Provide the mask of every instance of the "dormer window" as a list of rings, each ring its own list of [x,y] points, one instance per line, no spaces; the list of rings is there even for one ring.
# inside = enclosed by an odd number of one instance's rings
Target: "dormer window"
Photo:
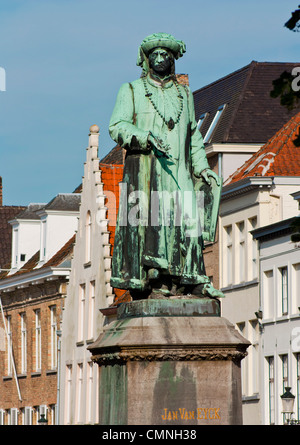
[[[225,108],[226,104],[219,106],[217,111],[204,138],[204,143],[206,143],[210,142],[211,137],[218,123]]]
[[[200,115],[197,125],[198,130],[201,131],[201,128],[203,124],[205,119],[208,115],[208,113],[204,113]]]

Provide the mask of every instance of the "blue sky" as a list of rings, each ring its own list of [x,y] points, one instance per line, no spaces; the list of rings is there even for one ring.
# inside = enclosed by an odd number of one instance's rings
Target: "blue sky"
[[[289,31],[283,25],[298,6],[300,0],[253,0],[249,2],[238,0],[171,0],[144,2],[136,0],[43,0],[2,0],[0,4],[0,66],[6,71],[6,91],[0,91],[0,175],[3,179],[4,205],[27,205],[32,202],[47,202],[57,194],[72,192],[81,181],[90,125],[97,124],[100,128],[100,159],[115,146],[108,133],[108,124],[119,87],[123,83],[140,77],[140,68],[136,67],[137,50],[143,38],[154,32],[167,32],[186,42],[187,52],[177,63],[176,72],[188,74],[192,91],[202,87],[248,64],[253,60],[275,62],[299,62],[299,44],[300,34]]]

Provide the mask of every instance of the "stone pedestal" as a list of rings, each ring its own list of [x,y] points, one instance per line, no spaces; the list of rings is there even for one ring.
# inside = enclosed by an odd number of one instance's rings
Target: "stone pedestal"
[[[93,359],[100,367],[99,396],[100,423],[106,425],[233,425],[242,424],[242,408],[240,363],[250,343],[241,336],[228,321],[220,316],[219,300],[178,298],[157,300],[141,300],[122,304],[118,309],[116,319],[108,324],[95,343],[89,347]]]

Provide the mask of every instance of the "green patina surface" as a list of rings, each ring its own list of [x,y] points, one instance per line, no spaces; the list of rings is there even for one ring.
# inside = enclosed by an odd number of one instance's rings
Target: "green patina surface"
[[[148,36],[140,46],[137,64],[144,70],[140,79],[121,85],[110,121],[109,130],[111,137],[126,150],[123,182],[114,245],[111,283],[112,287],[130,290],[134,299],[142,298],[140,292],[149,292],[155,288],[173,295],[179,290],[184,293],[203,283],[207,289],[215,292],[214,296],[224,296],[213,289],[205,272],[203,257],[204,240],[214,238],[216,226],[221,186],[221,179],[210,169],[206,156],[203,140],[196,123],[193,96],[189,87],[178,83],[175,74],[175,60],[182,56],[185,51],[184,43],[165,33],[161,33]],[[206,200],[199,204],[197,191],[203,191],[206,195]]]
[[[185,298],[170,298],[166,299],[161,299],[151,300],[153,299],[142,300],[126,303],[121,305],[118,310],[118,319],[125,321],[133,317],[157,317],[196,316],[220,316],[220,304],[218,300],[210,298],[195,298],[191,299]]]
[[[99,402],[99,418],[102,425],[122,425],[127,424],[128,419],[127,418],[128,414],[127,403],[128,398],[127,391],[127,369],[126,365],[120,365],[116,364],[113,366],[101,366],[100,383],[99,387],[101,394]]]

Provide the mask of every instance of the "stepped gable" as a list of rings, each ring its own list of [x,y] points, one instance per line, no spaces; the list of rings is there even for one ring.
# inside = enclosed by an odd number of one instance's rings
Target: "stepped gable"
[[[259,176],[300,176],[300,147],[295,146],[294,141],[299,135],[300,127],[300,112],[299,112],[289,120],[264,146],[241,166],[234,174],[227,179],[224,185],[228,185],[248,177]]]

